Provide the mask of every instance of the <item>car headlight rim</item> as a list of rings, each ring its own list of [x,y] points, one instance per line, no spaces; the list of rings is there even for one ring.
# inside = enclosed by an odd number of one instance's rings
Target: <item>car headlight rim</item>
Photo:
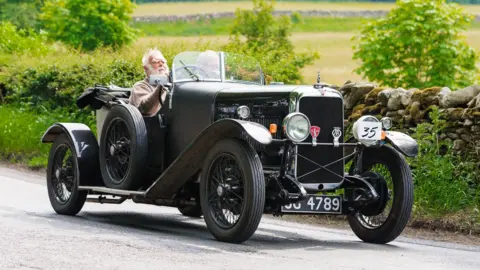
[[[304,113],[294,112],[287,115],[284,119],[282,124],[284,132],[288,139],[295,142],[299,142],[303,141],[308,138],[311,124],[308,118]],[[301,127],[303,124],[303,129],[298,127]],[[302,123],[298,121],[304,121]]]

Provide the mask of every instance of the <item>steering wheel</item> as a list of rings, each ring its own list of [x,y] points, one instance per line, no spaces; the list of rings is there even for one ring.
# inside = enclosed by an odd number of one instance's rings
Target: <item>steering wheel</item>
[[[209,76],[207,72],[202,68],[196,65],[184,65],[186,66],[181,66],[175,69],[175,73],[179,72],[180,70],[187,73],[189,77],[191,76],[189,72],[190,71],[194,74],[197,72],[195,71],[200,71],[200,78],[208,78]]]

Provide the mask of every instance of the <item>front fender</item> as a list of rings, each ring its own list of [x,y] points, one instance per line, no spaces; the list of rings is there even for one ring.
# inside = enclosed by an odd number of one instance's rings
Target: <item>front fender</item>
[[[246,141],[251,140],[258,143],[266,145],[271,143],[273,139],[268,129],[257,123],[233,119],[222,119],[213,123],[203,130],[181,153],[156,180],[146,192],[146,197],[170,197],[190,179],[202,166],[204,158],[213,145],[219,141],[226,138],[238,138]]]
[[[102,185],[99,163],[99,148],[97,140],[94,134],[87,125],[80,123],[56,123],[49,127],[41,138],[41,143],[52,143],[56,137],[63,133],[67,135],[74,146],[79,168],[80,176],[80,185]]]
[[[392,145],[395,149],[399,151],[405,155],[410,157],[414,157],[418,155],[418,144],[413,138],[406,134],[401,132],[393,131],[387,131],[385,140]]]

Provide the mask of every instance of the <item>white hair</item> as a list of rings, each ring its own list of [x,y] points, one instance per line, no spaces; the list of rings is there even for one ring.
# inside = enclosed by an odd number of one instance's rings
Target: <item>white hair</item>
[[[196,61],[197,65],[207,65],[211,63],[218,63],[219,59],[219,58],[218,54],[214,51],[210,50],[203,51],[205,52],[200,53]]]
[[[155,49],[150,49],[143,55],[142,62],[143,66],[145,69],[146,70],[151,68],[151,66],[150,62],[152,58],[160,59],[160,60],[164,61],[165,65],[166,72],[168,73],[169,71],[166,58],[163,55],[157,48],[153,48]]]

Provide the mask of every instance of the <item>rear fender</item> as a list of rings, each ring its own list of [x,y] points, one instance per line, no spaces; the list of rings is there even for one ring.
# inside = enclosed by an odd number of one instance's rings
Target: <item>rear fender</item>
[[[393,131],[387,131],[386,134],[386,139],[385,137],[386,142],[391,144],[394,148],[403,154],[409,157],[414,157],[418,155],[418,144],[413,138],[406,134],[401,132]]]
[[[67,135],[74,146],[78,163],[80,175],[80,185],[103,185],[99,168],[99,146],[96,137],[87,125],[80,123],[55,123],[47,129],[41,139],[41,143],[52,143],[56,138],[58,136],[63,133]]]
[[[271,132],[263,126],[257,123],[232,119],[223,119],[215,122],[203,130],[201,134],[177,157],[154,183],[150,186],[146,192],[146,197],[171,197],[194,175],[199,171],[203,164],[203,161],[210,148],[217,142],[226,138],[236,138],[265,145],[270,144],[272,140]]]

